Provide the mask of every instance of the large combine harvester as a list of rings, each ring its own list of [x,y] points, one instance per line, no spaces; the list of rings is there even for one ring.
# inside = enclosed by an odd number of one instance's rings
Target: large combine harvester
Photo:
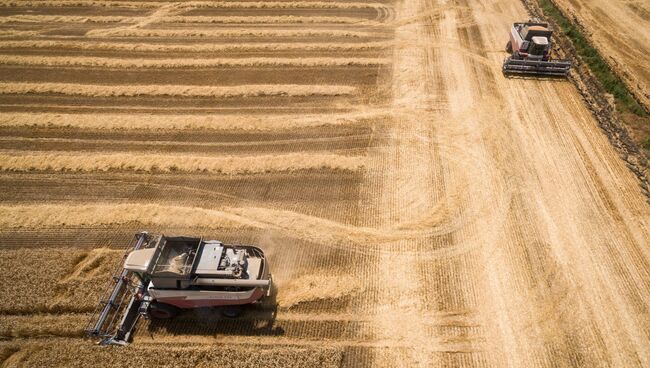
[[[549,28],[548,23],[536,21],[527,21],[529,22],[514,23],[510,31],[510,39],[506,46],[506,51],[512,55],[503,62],[503,74],[508,75],[516,74],[523,75],[529,75],[559,77],[563,77],[567,76],[572,65],[571,61],[567,60],[551,60],[552,38],[553,31]]]
[[[255,303],[270,295],[272,283],[268,262],[260,248],[248,245],[227,245],[219,241],[190,237],[167,237],[163,235],[154,236],[142,231],[136,235],[135,245],[125,255],[125,262],[115,273],[86,329],[87,336],[101,339],[99,344],[128,344],[139,317],[159,319],[172,318],[183,309],[206,307],[228,307],[226,316],[235,316],[232,307]]]

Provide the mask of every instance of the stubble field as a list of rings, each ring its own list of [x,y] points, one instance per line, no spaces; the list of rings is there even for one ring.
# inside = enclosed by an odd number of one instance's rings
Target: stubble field
[[[503,78],[500,70],[509,24],[529,18],[519,0],[311,1],[196,1],[0,0],[0,265],[5,272],[0,288],[0,355],[3,366],[192,366],[459,367],[650,366],[650,232],[650,211],[637,181],[600,129],[573,85],[569,81]],[[232,242],[259,244],[267,252],[278,291],[276,299],[251,308],[238,320],[223,319],[213,310],[188,311],[171,322],[141,322],[131,347],[96,347],[81,333],[102,289],[136,231],[145,230],[155,233],[197,235]]]

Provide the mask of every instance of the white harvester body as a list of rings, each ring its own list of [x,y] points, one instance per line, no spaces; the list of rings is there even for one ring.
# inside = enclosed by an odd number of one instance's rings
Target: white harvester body
[[[261,248],[250,245],[228,245],[216,240],[204,240],[200,238],[153,236],[143,232],[138,234],[136,245],[127,254],[122,268],[114,276],[115,284],[105,293],[108,297],[100,303],[86,332],[91,336],[102,337],[105,344],[122,344],[129,340],[131,332],[139,316],[159,319],[172,318],[182,309],[209,307],[236,306],[255,303],[271,293],[272,281],[268,263]],[[129,298],[128,304],[123,303]]]
[[[506,46],[506,51],[512,54],[504,62],[502,67],[503,73],[507,75],[516,74],[563,77],[567,76],[572,65],[571,61],[567,60],[551,60],[552,42],[552,36],[553,32],[549,27],[547,23],[535,21],[527,21],[529,22],[514,23],[510,30],[509,40]]]

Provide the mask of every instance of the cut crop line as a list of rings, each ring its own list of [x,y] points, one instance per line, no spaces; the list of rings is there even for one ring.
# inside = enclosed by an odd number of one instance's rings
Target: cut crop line
[[[336,85],[249,85],[227,86],[199,86],[177,85],[94,85],[59,83],[1,83],[0,88],[0,94],[59,94],[75,96],[100,97],[162,96],[181,97],[212,97],[219,98],[242,97],[287,96],[336,96],[351,95],[356,91],[356,87]]]
[[[251,130],[270,130],[339,125],[355,124],[383,118],[388,113],[379,111],[370,111],[364,112],[340,114],[314,115],[274,115],[270,116],[213,114],[209,115],[155,115],[133,114],[65,114],[43,113],[6,113],[0,114],[0,127],[18,127],[22,126],[41,127],[67,127],[103,130],[122,129],[126,130],[145,129],[149,130],[184,129],[228,130],[232,129]]]
[[[250,2],[190,1],[180,3],[168,2],[144,1],[107,1],[85,0],[54,0],[33,1],[11,0],[1,0],[0,7],[112,7],[145,9],[173,5],[183,9],[210,8],[219,8],[230,9],[234,8],[251,9],[373,9],[388,8],[387,4],[367,2],[325,2],[311,1],[261,2]]]
[[[82,153],[72,153],[64,151],[58,151],[45,153],[29,154],[19,151],[0,152],[0,171],[24,172],[41,170],[86,172],[120,170],[132,171],[163,172],[211,172],[227,174],[236,174],[274,172],[321,169],[356,171],[363,167],[362,157],[331,154],[298,153],[271,155],[237,156],[209,156],[204,157],[186,154],[179,155],[139,154],[126,153],[104,154]]]
[[[297,58],[258,57],[250,58],[229,58],[207,59],[196,58],[190,59],[125,59],[94,57],[43,56],[26,56],[0,55],[0,64],[11,65],[46,66],[91,67],[124,68],[153,68],[214,67],[248,67],[271,66],[318,67],[335,66],[376,66],[389,64],[390,60],[386,58],[335,58],[331,57]]]
[[[391,42],[336,43],[263,43],[201,44],[168,44],[113,42],[46,40],[27,40],[23,41],[0,41],[0,49],[54,49],[100,51],[126,51],[149,52],[212,52],[235,51],[353,51],[361,51],[386,49],[392,46]]]
[[[92,30],[86,33],[86,37],[163,37],[167,38],[174,37],[267,37],[271,38],[284,37],[336,37],[359,38],[377,36],[372,32],[319,29],[299,29],[293,30],[279,29],[247,29],[249,28],[216,30],[214,29],[151,29],[129,28],[119,28],[117,29],[106,29]]]
[[[153,23],[179,23],[183,24],[187,23],[210,24],[312,24],[316,23],[335,24],[350,24],[379,25],[383,23],[379,22],[353,17],[327,16],[301,16],[282,15],[278,16],[170,16],[157,18]],[[138,23],[147,17],[115,16],[73,16],[51,15],[14,15],[12,16],[0,17],[0,24],[3,23],[123,23],[127,24]]]
[[[204,336],[176,335],[168,334],[145,340],[142,336],[138,342],[138,349],[152,349],[149,351],[173,344],[193,344],[214,346],[214,344],[227,344],[249,346],[266,346],[271,347],[280,346],[284,349],[292,348],[323,347],[323,339],[308,339],[300,337],[274,336],[239,336],[235,339],[228,335]],[[409,341],[382,339],[357,340],[341,338],[337,339],[327,340],[327,346],[339,348],[355,347],[372,348],[387,351],[397,349],[410,349],[414,347]],[[427,349],[428,352],[437,352],[468,355],[485,351],[480,347],[469,337],[465,342],[457,342],[436,341],[436,346],[432,346]],[[434,342],[434,337],[429,340]]]

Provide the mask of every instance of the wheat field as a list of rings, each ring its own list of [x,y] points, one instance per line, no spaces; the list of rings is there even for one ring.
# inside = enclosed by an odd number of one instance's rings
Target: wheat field
[[[575,85],[567,80],[507,79],[500,73],[510,24],[530,18],[520,0],[357,0],[322,1],[0,0],[0,265],[5,272],[0,287],[0,365],[4,367],[443,367],[650,367],[650,210],[638,182],[600,127]],[[114,269],[124,261],[124,252],[140,230],[260,245],[269,259],[277,294],[231,320],[210,309],[187,310],[170,322],[140,320],[130,347],[100,347],[82,333]]]

